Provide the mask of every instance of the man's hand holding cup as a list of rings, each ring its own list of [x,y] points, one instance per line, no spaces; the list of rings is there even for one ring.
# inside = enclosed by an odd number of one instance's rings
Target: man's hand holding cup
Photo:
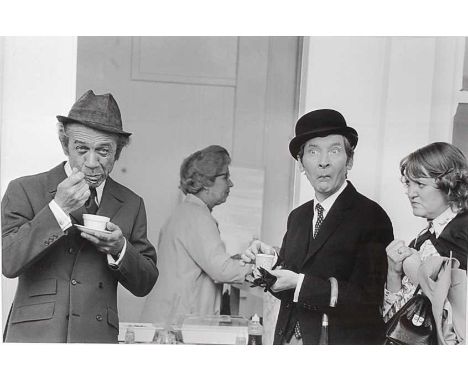
[[[94,244],[98,248],[99,252],[106,254],[110,254],[114,256],[119,255],[123,248],[125,241],[123,234],[120,228],[115,224],[111,222],[106,222],[106,230],[111,233],[102,233],[97,231],[90,233],[81,232],[81,236]]]

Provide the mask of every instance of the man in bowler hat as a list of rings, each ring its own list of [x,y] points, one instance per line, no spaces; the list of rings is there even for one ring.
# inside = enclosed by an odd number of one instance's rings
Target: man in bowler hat
[[[352,169],[354,150],[358,141],[358,134],[354,128],[348,126],[343,116],[335,110],[323,109],[307,113],[298,120],[295,128],[296,136],[290,141],[289,150],[315,190],[314,198],[291,212],[288,219],[286,232],[279,253],[271,246],[259,241],[254,241],[244,254],[249,259],[260,253],[272,254],[278,257],[275,269],[270,272],[278,278],[271,288],[273,294],[281,300],[281,304],[274,337],[274,344],[319,344],[324,333],[324,313],[328,319],[328,344],[377,344],[383,342],[384,326],[379,309],[382,302],[387,268],[385,247],[393,240],[393,229],[387,214],[378,204],[359,193],[347,178],[348,171]],[[332,294],[336,303],[330,308]]]
[[[142,198],[109,177],[110,173],[124,146],[128,144],[130,133],[123,131],[119,107],[111,94],[96,95],[90,89],[74,104],[67,117],[57,115],[60,141],[68,160],[46,172],[11,181],[2,200],[2,269],[5,276],[11,278],[18,277],[18,286],[10,313],[4,338],[8,342],[88,342],[117,343],[119,325],[117,302],[117,288],[118,282],[136,296],[144,296],[150,292],[158,277],[155,249],[148,239],[145,207]],[[85,213],[105,216],[110,218],[105,231],[80,231]]]

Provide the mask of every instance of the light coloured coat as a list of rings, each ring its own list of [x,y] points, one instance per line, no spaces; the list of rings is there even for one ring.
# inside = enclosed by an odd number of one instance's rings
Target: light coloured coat
[[[233,260],[226,251],[225,245],[221,239],[217,224],[206,204],[196,196],[190,194],[185,197],[183,202],[176,207],[173,213],[161,230],[158,248],[158,264],[161,274],[156,286],[147,299],[142,315],[141,321],[165,323],[173,306],[175,306],[175,317],[187,314],[203,315],[219,314],[222,289],[222,283],[241,283],[245,280],[245,276],[250,270],[250,266],[242,266],[238,260]],[[179,297],[179,305],[175,305]]]

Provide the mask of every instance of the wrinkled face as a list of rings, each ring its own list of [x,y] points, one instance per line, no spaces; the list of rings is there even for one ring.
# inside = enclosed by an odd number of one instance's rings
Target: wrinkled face
[[[112,170],[115,162],[115,156],[117,145],[117,139],[114,135],[92,129],[78,123],[68,124],[67,130],[67,134],[69,138],[68,147],[63,147],[64,152],[68,156],[71,168],[77,168],[85,174],[85,179],[90,187],[97,187],[105,180]]]
[[[353,162],[351,158],[348,162],[344,144],[344,139],[342,135],[329,135],[325,137],[319,137],[313,138],[306,142],[302,162],[299,160],[300,169],[304,171],[315,191],[318,201],[321,202],[336,192],[342,186],[346,179],[347,171],[351,170]]]
[[[209,199],[209,203],[210,209],[217,205],[224,203],[229,195],[230,189],[234,185],[230,179],[230,175],[228,166],[226,165],[219,174],[215,177],[213,185],[207,188]]]
[[[403,177],[403,182],[406,187],[406,192],[412,207],[414,216],[417,216],[432,220],[438,216],[449,207],[447,195],[440,190],[433,178],[417,178],[413,180]]]

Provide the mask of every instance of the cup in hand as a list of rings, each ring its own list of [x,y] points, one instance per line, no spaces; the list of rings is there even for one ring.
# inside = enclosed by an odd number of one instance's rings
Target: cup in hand
[[[255,264],[256,268],[262,267],[263,268],[267,270],[271,270],[274,264],[275,257],[274,255],[262,254],[258,254],[256,255]]]
[[[88,228],[93,229],[102,230],[102,231],[106,230],[106,223],[110,221],[110,218],[103,216],[88,214],[83,214],[83,216],[84,226]]]

